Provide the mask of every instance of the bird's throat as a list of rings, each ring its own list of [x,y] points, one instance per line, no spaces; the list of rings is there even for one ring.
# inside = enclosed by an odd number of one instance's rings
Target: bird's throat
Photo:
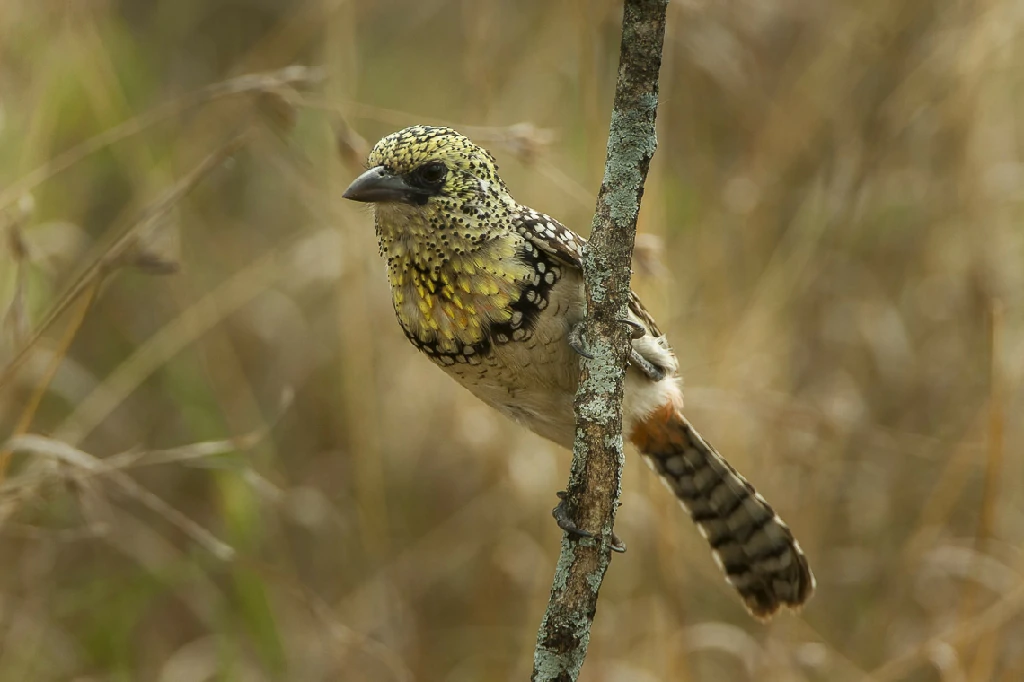
[[[381,252],[386,262],[394,307],[400,323],[406,334],[418,347],[428,346],[443,354],[461,352],[468,346],[485,344],[492,324],[509,322],[513,314],[511,306],[520,296],[524,282],[531,281],[533,269],[518,258],[514,241],[507,239],[481,239],[473,235],[433,232],[420,229],[406,221],[400,230],[394,230],[379,213],[377,229]]]

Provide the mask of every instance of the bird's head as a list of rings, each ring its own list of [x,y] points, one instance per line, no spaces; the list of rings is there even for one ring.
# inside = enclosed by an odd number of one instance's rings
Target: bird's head
[[[353,181],[343,194],[343,198],[374,204],[379,228],[385,231],[419,230],[474,232],[499,217],[508,206],[514,204],[497,172],[497,164],[491,154],[451,128],[443,127],[413,126],[384,137],[375,145],[368,158],[369,169]]]

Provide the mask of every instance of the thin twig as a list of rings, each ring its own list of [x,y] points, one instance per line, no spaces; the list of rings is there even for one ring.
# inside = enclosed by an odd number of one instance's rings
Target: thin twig
[[[317,82],[323,78],[323,69],[295,65],[271,72],[247,74],[209,85],[168,102],[106,130],[66,150],[28,173],[17,181],[0,190],[0,209],[5,209],[42,183],[91,155],[127,138],[137,134],[163,121],[197,106],[226,97],[264,92],[285,91],[294,86]]]
[[[69,323],[59,345],[53,354],[42,376],[34,388],[15,425],[12,436],[19,436],[27,432],[47,390],[82,325],[99,289],[101,280],[97,277],[87,288],[82,298],[76,315]],[[8,464],[13,453],[7,446],[0,448],[0,484],[4,481]]]
[[[123,492],[166,519],[185,533],[195,542],[220,559],[226,561],[233,559],[235,555],[235,550],[177,509],[140,485],[122,471],[105,468],[102,461],[92,455],[58,440],[33,434],[19,436],[8,443],[8,447],[17,451],[28,451],[47,456],[66,465],[72,466],[76,473],[103,474]]]
[[[54,322],[90,287],[108,271],[122,265],[132,264],[156,273],[172,272],[176,264],[160,261],[140,248],[137,240],[167,216],[170,210],[204,178],[251,140],[255,132],[254,125],[245,125],[241,131],[208,156],[158,200],[125,226],[115,230],[115,236],[100,256],[88,263],[54,303],[29,337],[16,349],[10,362],[0,370],[0,388],[7,384],[28,357],[31,350]],[[293,66],[275,71],[244,75],[207,86],[109,129],[67,150],[0,192],[0,209],[4,208],[41,183],[72,166],[88,156],[185,110],[223,97],[256,94],[283,96],[292,86],[314,82],[323,78],[322,69],[300,66]]]
[[[643,187],[656,146],[655,119],[657,110],[658,78],[664,42],[667,0],[625,0],[618,76],[608,141],[605,174],[598,198],[591,239],[583,261],[587,295],[587,316],[584,340],[594,359],[583,359],[580,383],[576,398],[576,438],[566,501],[579,526],[594,533],[595,539],[565,536],[563,540],[546,613],[539,627],[532,680],[576,681],[587,652],[591,625],[596,609],[599,589],[611,558],[612,533],[623,465],[621,407],[624,375],[629,345],[627,329],[619,320],[625,319],[630,288],[630,263]]]
[[[15,352],[11,361],[0,370],[0,388],[7,384],[29,356],[30,352],[54,322],[85,292],[112,270],[131,262],[131,258],[144,255],[137,250],[137,239],[161,220],[193,189],[205,178],[252,139],[255,129],[249,126],[210,154],[166,192],[160,199],[146,208],[138,218],[130,222],[104,250],[101,256],[90,262],[57,299],[22,346]],[[135,264],[142,266],[147,264],[136,259]]]
[[[999,600],[976,616],[959,623],[942,634],[931,637],[899,657],[892,659],[862,678],[860,682],[894,682],[906,678],[907,674],[927,660],[928,652],[939,646],[965,647],[1001,627],[1021,613],[1024,608],[1024,582],[1015,589],[1001,596]]]
[[[995,535],[996,520],[1001,478],[1003,474],[1004,444],[1005,440],[1004,405],[1005,400],[1003,359],[1003,309],[1001,300],[994,296],[990,302],[990,341],[991,345],[988,454],[982,491],[982,501],[975,540],[976,565],[987,556],[990,542]],[[981,682],[992,678],[996,661],[999,639],[997,633],[990,631],[987,636],[979,638],[970,670],[969,680]],[[964,615],[971,615],[978,596],[977,583],[969,582],[964,588],[962,604]],[[966,660],[966,652],[961,653]]]

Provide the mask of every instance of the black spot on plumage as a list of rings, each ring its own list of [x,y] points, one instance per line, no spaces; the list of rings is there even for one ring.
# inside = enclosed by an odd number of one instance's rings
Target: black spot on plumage
[[[752,562],[761,562],[780,559],[788,553],[790,548],[787,544],[779,544],[781,545],[766,548],[760,552],[754,553],[749,557]]]
[[[751,568],[749,564],[745,562],[723,562],[723,567],[727,575],[732,578],[738,577],[751,572]]]
[[[694,511],[690,514],[693,521],[697,523],[700,523],[717,520],[720,516],[718,514],[711,510],[705,511]],[[710,543],[713,548],[717,547],[716,542],[712,539]],[[691,497],[690,500],[698,499],[695,497]]]
[[[451,351],[441,349],[436,339],[424,341],[403,326],[403,330],[410,341],[417,349],[423,352],[436,362],[446,365],[459,363],[470,364],[480,364],[480,356],[485,356],[489,353],[491,346],[490,340],[485,337],[482,341],[471,344],[463,344],[459,350]]]
[[[552,277],[549,282],[543,277],[536,277],[538,273],[553,273],[554,267],[551,258],[535,249],[529,244],[523,244],[517,253],[517,257],[533,266],[534,277],[521,288],[519,298],[510,304],[509,309],[511,315],[508,321],[500,323],[492,323],[488,331],[491,338],[500,343],[506,343],[510,340],[524,341],[532,337],[539,315],[548,305],[551,291],[558,278]]]
[[[752,524],[748,528],[742,537],[738,538],[740,542],[747,542],[755,534],[763,530],[767,525],[775,520],[776,516],[772,510],[772,513],[758,519]],[[752,556],[753,560],[768,558],[776,558],[787,551],[788,547],[787,546],[771,547],[763,551]]]

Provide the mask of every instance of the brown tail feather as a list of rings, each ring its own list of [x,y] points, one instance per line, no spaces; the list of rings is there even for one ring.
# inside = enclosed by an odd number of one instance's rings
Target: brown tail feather
[[[632,431],[631,440],[649,460],[688,512],[711,547],[729,582],[738,590],[748,609],[757,618],[768,618],[782,606],[799,607],[811,596],[816,584],[806,558],[790,530],[769,505],[754,489],[690,424],[674,405],[669,404],[655,412]]]

